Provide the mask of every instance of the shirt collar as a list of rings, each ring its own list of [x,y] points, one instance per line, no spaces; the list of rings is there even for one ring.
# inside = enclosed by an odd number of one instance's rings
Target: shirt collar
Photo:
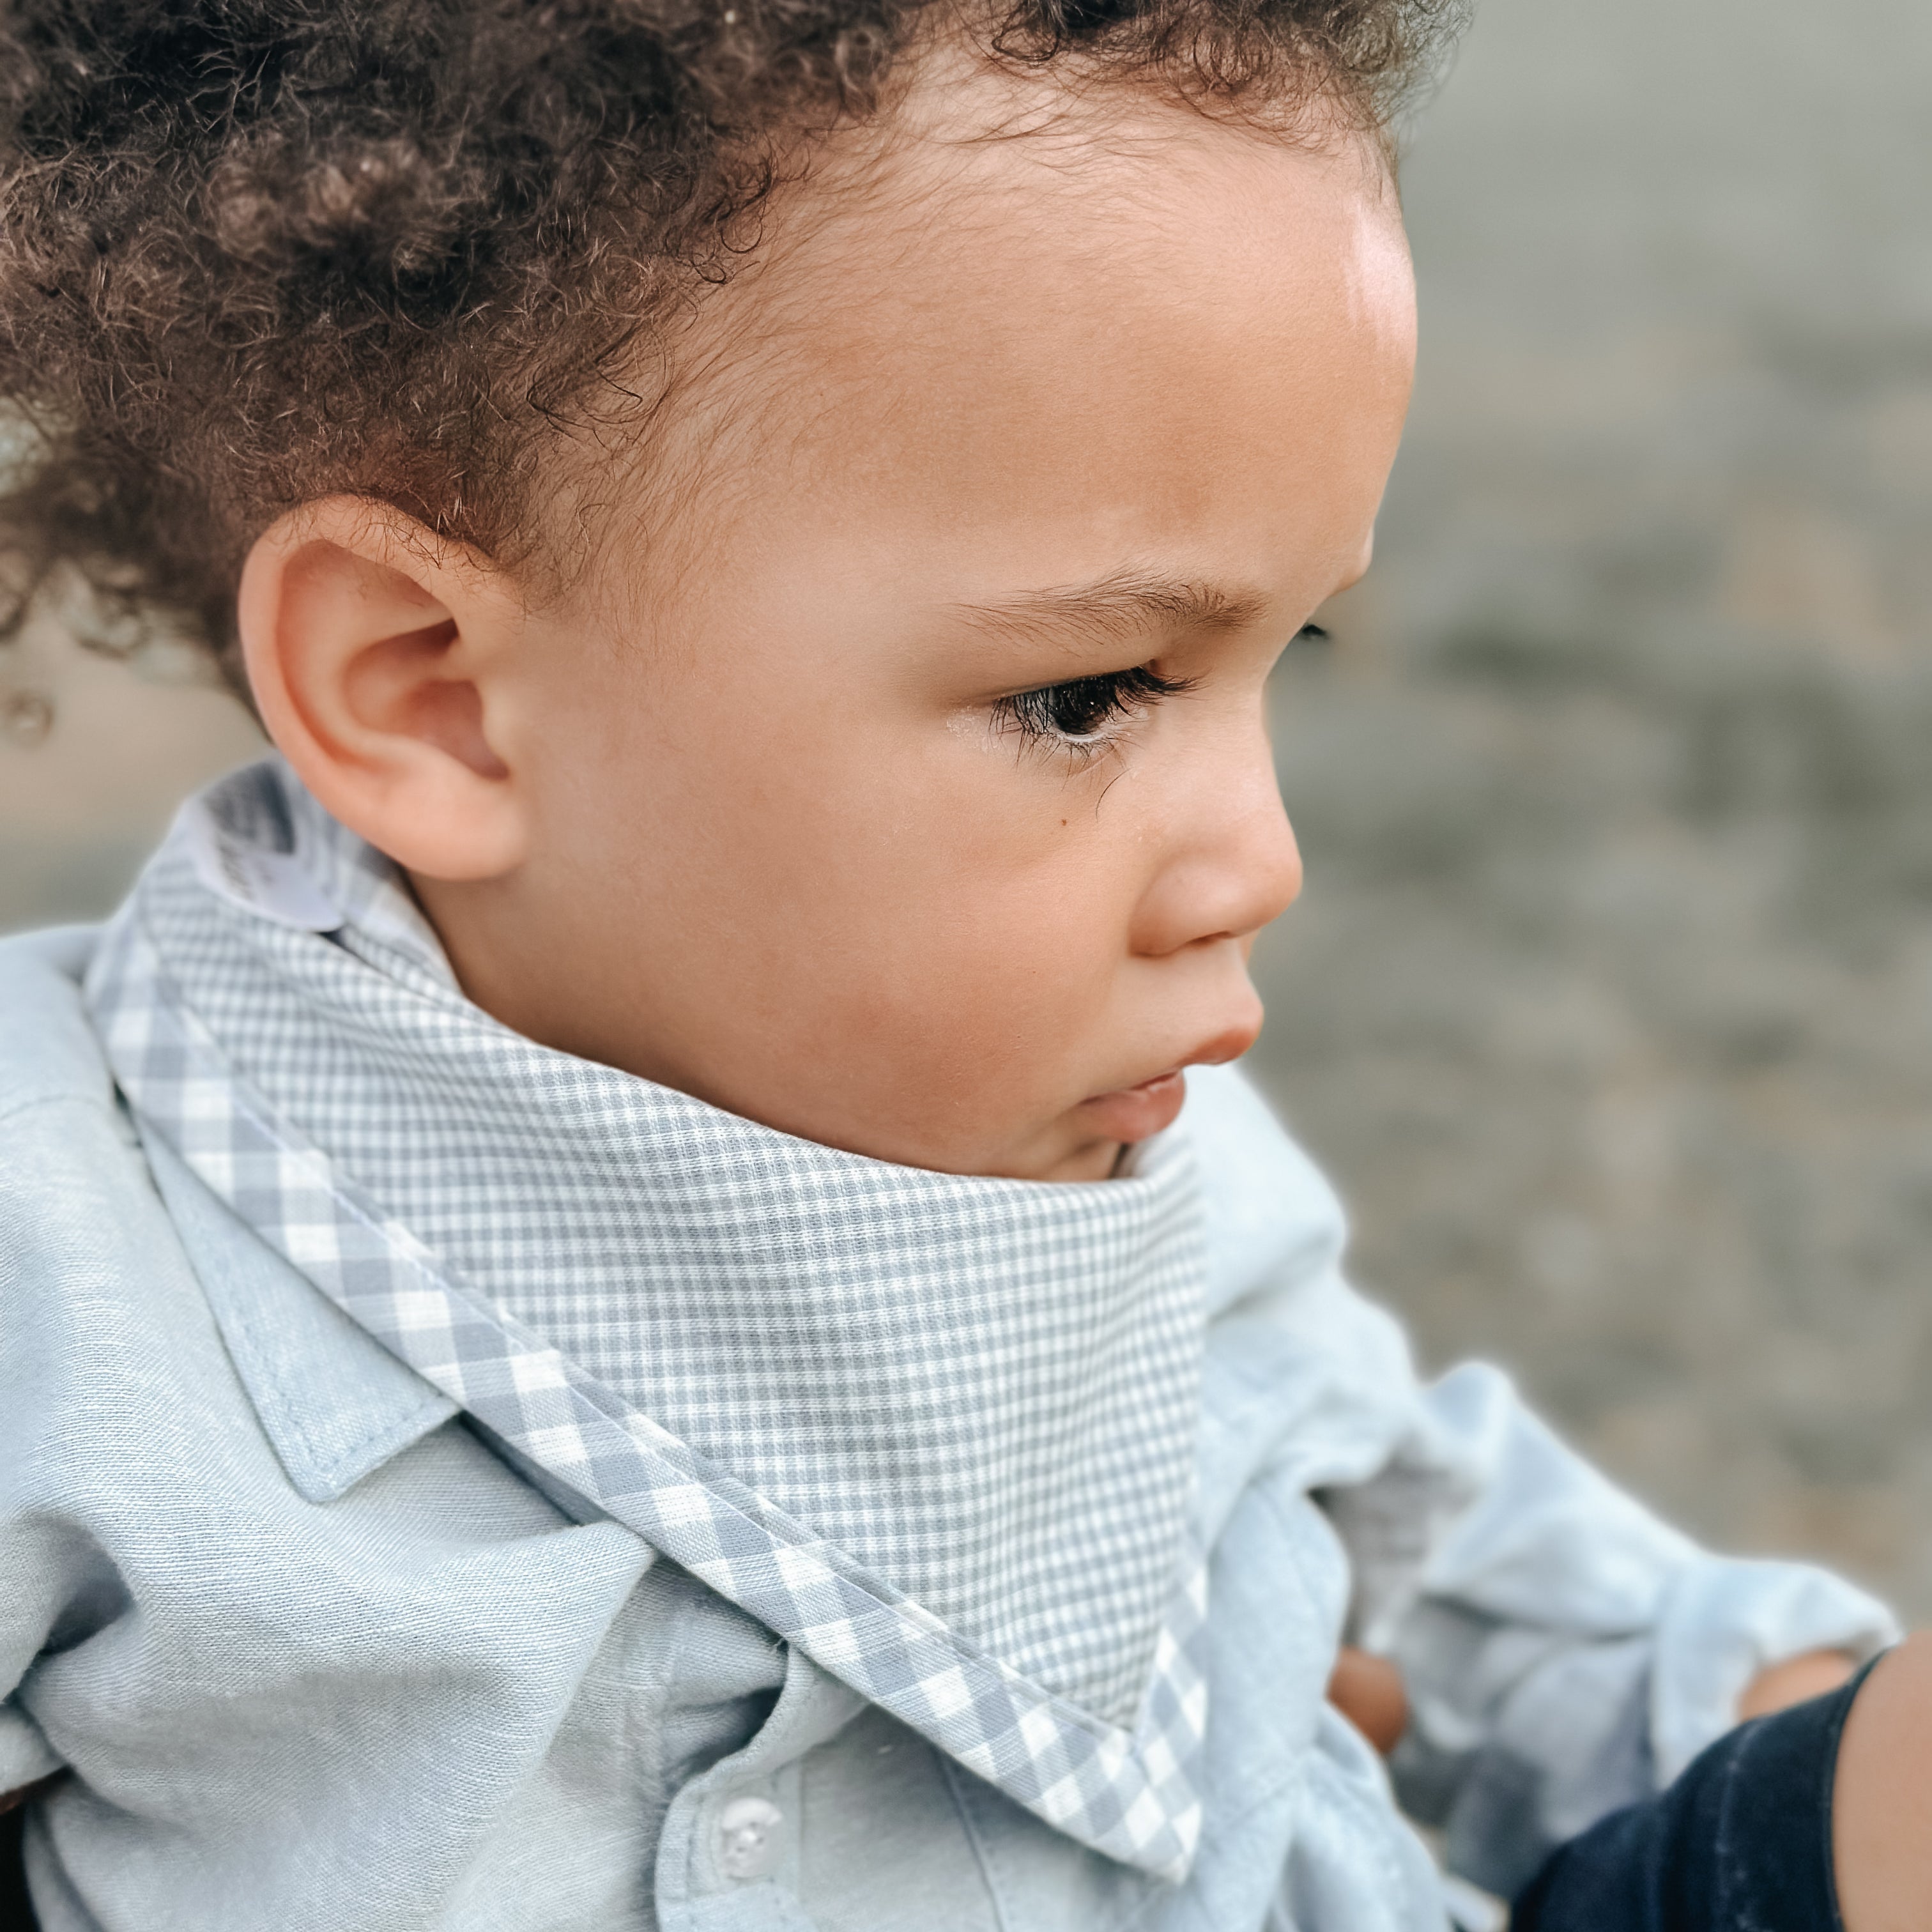
[[[212,1193],[158,1135],[144,1136],[144,1145],[161,1197],[206,1296],[234,1365],[262,1426],[294,1488],[310,1502],[329,1502],[456,1414],[456,1405],[397,1359],[337,1308]]]

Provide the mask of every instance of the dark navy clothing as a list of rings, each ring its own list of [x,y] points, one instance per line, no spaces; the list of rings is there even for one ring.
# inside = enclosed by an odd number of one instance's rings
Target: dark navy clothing
[[[1616,1813],[1557,1850],[1514,1907],[1511,1932],[1842,1932],[1832,1866],[1832,1792],[1843,1724],[1866,1670],[1834,1693],[1740,1726],[1709,1747],[1659,1796]]]

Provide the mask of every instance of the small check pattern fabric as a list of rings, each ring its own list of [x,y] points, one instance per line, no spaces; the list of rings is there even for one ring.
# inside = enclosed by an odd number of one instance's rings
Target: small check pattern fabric
[[[117,1078],[146,1128],[167,1138],[214,1192],[367,1330],[511,1445],[1058,1829],[1113,1858],[1178,1879],[1188,1869],[1200,1828],[1194,1774],[1204,1730],[1205,1565],[1190,1520],[1203,1336],[1204,1253],[1191,1157],[1178,1134],[1148,1144],[1126,1176],[1096,1184],[1047,1185],[909,1170],[808,1143],[511,1034],[463,998],[432,932],[389,862],[332,821],[273,760],[226,779],[188,808],[98,955],[89,996]]]

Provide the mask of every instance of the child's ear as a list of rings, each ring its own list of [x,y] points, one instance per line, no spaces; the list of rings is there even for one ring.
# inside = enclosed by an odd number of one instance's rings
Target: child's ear
[[[308,787],[332,814],[412,872],[448,880],[498,877],[522,862],[526,846],[526,793],[505,751],[512,733],[506,662],[520,629],[521,605],[510,582],[476,553],[444,540],[393,507],[366,499],[335,496],[288,513],[256,540],[244,566],[238,605],[241,641],[252,689],[268,735]]]

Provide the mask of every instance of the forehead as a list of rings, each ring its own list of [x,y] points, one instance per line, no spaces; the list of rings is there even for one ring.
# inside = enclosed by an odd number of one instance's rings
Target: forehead
[[[710,470],[745,514],[815,523],[856,543],[924,537],[941,551],[968,533],[1004,568],[1048,582],[1189,548],[1253,578],[1258,556],[1359,549],[1395,448],[1413,360],[1413,288],[1394,196],[1380,152],[1363,138],[1294,141],[1152,99],[1066,103],[1028,125],[978,118],[962,92],[925,113],[916,96],[872,151],[831,158],[780,218],[767,257],[721,302],[706,376]]]

